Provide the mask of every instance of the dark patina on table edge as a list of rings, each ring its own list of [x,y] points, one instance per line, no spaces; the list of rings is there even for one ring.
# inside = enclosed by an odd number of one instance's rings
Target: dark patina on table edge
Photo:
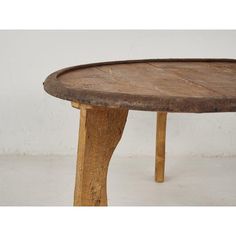
[[[135,60],[115,61],[94,63],[68,67],[50,74],[44,82],[44,89],[49,94],[62,99],[76,102],[77,101],[83,104],[106,107],[119,108],[124,108],[132,110],[158,111],[175,112],[188,112],[195,113],[218,112],[236,112],[236,97],[231,98],[223,97],[200,97],[202,98],[194,97],[189,97],[165,96],[159,97],[155,96],[135,95],[120,93],[93,91],[84,89],[78,90],[69,89],[62,86],[60,82],[57,78],[61,75],[68,72],[80,69],[98,66],[106,65],[123,64],[153,62],[229,62],[236,63],[235,59],[216,58],[218,59],[199,58],[193,59],[178,58],[176,59],[145,59]]]

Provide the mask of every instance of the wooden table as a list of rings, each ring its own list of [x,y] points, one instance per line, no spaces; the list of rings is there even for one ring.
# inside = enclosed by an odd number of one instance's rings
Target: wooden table
[[[156,60],[145,60],[110,62],[82,65],[63,69],[48,76],[44,84],[44,89],[50,94],[59,98],[71,101],[73,107],[80,109],[80,123],[76,179],[74,197],[74,206],[102,206],[107,205],[106,179],[109,162],[113,152],[121,138],[129,110],[157,111],[157,134],[155,180],[159,182],[164,182],[165,152],[166,120],[168,112],[189,112],[193,113],[214,112],[236,112],[236,60],[230,59],[158,59]]]

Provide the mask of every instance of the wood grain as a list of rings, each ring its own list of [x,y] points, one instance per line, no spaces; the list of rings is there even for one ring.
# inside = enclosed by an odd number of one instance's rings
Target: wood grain
[[[122,135],[127,118],[128,110],[124,109],[111,109],[91,107],[87,109],[87,105],[80,104],[80,120],[79,137],[76,178],[74,197],[74,206],[107,206],[107,196],[106,183],[108,167],[110,159]]]
[[[50,94],[57,97],[75,102],[79,101],[84,104],[96,106],[141,110],[175,112],[229,112],[236,111],[236,60],[230,59],[158,59],[149,60],[129,61],[100,63],[78,66],[65,69],[56,72],[50,75],[46,80],[44,84],[45,90]]]
[[[166,133],[166,129],[167,113],[165,112],[158,112],[157,115],[157,125],[156,130],[157,128],[156,135],[156,153],[155,172],[155,181],[158,182],[164,182],[165,168],[165,151]]]

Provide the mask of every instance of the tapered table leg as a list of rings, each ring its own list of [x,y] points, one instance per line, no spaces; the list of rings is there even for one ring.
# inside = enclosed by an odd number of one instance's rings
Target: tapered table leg
[[[87,107],[84,105],[80,105],[80,117],[79,138],[77,162],[76,175],[76,179],[74,195],[74,206],[107,206],[107,198],[106,183],[108,167],[110,159],[118,143],[121,138],[128,114],[128,110],[124,109],[112,109],[92,107],[91,106]],[[76,107],[74,103],[72,105]]]
[[[165,112],[158,112],[157,114],[157,118],[156,137],[156,153],[155,172],[155,181],[158,182],[164,182],[165,168],[165,149],[166,133],[166,129],[167,113]]]

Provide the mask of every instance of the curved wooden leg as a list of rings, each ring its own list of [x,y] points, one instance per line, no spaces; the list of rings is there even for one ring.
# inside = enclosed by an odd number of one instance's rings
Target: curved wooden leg
[[[115,148],[121,138],[126,121],[128,112],[128,110],[122,109],[113,109],[90,107],[92,106],[87,107],[84,105],[80,105],[80,117],[79,140],[78,149],[76,179],[74,197],[74,206],[107,206],[107,200],[106,181],[109,162]],[[75,104],[71,104],[75,106]]]
[[[157,118],[156,137],[156,153],[155,172],[155,181],[158,182],[164,182],[165,166],[165,150],[166,132],[166,127],[167,113],[165,112],[158,112],[157,114]]]

